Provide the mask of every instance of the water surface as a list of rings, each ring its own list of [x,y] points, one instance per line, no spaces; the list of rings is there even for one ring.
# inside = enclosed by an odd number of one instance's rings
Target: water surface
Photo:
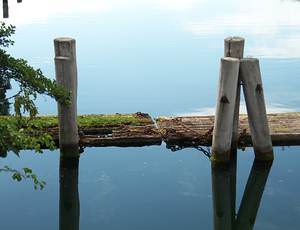
[[[128,113],[140,111],[154,115],[205,114],[214,112],[220,58],[223,54],[223,38],[234,35],[246,37],[245,55],[258,57],[260,61],[268,112],[300,111],[299,85],[300,61],[300,1],[244,1],[230,0],[221,2],[202,0],[121,0],[25,1],[21,4],[10,3],[10,22],[17,25],[16,44],[10,51],[16,56],[23,57],[50,77],[54,78],[53,39],[62,36],[76,37],[79,80],[78,108],[80,113]],[[79,171],[80,229],[186,229],[213,229],[213,201],[211,167],[208,158],[195,149],[172,152],[163,146],[140,148],[88,148],[80,158]],[[11,154],[0,162],[0,166],[9,165],[15,168],[30,167],[48,184],[43,191],[34,191],[31,181],[13,182],[8,174],[0,174],[2,208],[0,212],[2,219],[1,225],[3,229],[59,229],[59,152],[45,152],[42,156],[23,150],[20,159]],[[299,147],[275,148],[275,160],[271,168],[258,211],[254,229],[300,229],[299,168]],[[249,148],[246,152],[238,151],[236,212],[242,199],[253,160],[253,150]],[[41,114],[56,114],[56,103],[49,98],[41,97],[38,103]]]

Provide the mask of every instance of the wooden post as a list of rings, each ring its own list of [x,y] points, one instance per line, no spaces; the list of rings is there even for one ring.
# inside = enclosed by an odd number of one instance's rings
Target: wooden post
[[[60,185],[59,208],[59,230],[79,230],[80,205],[78,187],[78,177],[79,157],[66,158],[62,157],[60,159],[60,173],[59,171],[60,179]]]
[[[239,122],[240,101],[241,87],[241,78],[239,73],[239,76],[237,86],[235,106],[233,124],[232,140],[231,147],[231,168],[232,172],[231,174],[232,178],[231,179],[232,205],[232,209],[235,213],[236,205],[236,179],[237,157],[238,136]],[[224,56],[227,57],[231,57],[240,59],[243,58],[244,50],[245,39],[241,37],[228,37],[224,39]]]
[[[9,13],[8,0],[3,0],[3,18],[8,18],[9,17]]]
[[[73,149],[78,147],[78,143],[79,139],[78,135],[77,116],[77,77],[76,54],[76,49],[75,40],[71,38],[58,38],[54,40],[55,54],[55,59],[56,79],[58,84],[64,86],[66,89],[71,91],[71,105],[65,105],[58,103],[59,130],[59,139],[60,147],[62,151],[65,155],[78,155],[78,151],[68,151],[68,149]]]
[[[259,60],[254,58],[248,58],[240,60],[240,69],[241,77],[243,84],[243,89],[245,97],[246,104],[248,116],[249,124],[256,160],[273,160],[273,151],[271,139],[268,124],[265,105],[263,89],[260,70],[259,64]]]
[[[224,56],[227,57],[231,57],[240,59],[243,58],[244,50],[245,39],[240,37],[226,37],[224,41]],[[232,154],[236,154],[237,149],[238,135],[239,118],[240,98],[240,88],[241,88],[240,84],[241,80],[239,75],[239,78],[237,86],[236,101],[235,105],[234,120],[233,124],[232,145]]]
[[[243,58],[244,51],[244,47],[245,39],[241,37],[237,37],[233,36],[235,37],[229,37],[225,38],[224,43],[224,56],[227,57],[232,57],[240,59]]]
[[[254,226],[257,214],[260,204],[266,182],[272,165],[272,161],[270,162],[260,162],[254,161],[247,183],[242,199],[238,213],[236,223],[236,228],[234,229],[252,230]]]
[[[239,59],[226,57],[221,59],[220,75],[219,84],[219,90],[217,100],[217,106],[215,118],[213,135],[212,146],[212,155],[211,160],[214,162],[230,162],[230,155],[232,138],[233,124],[237,86],[239,70]]]

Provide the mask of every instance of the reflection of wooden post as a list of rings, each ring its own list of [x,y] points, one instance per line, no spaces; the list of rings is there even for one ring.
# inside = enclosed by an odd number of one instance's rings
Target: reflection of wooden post
[[[60,189],[59,212],[59,230],[79,230],[80,208],[79,202],[78,181],[78,175],[79,157],[65,158],[61,157],[60,162]]]
[[[241,203],[237,217],[236,226],[236,230],[252,230],[254,226],[257,214],[260,204],[266,182],[272,165],[272,161],[268,162],[260,162],[254,161],[247,183]]]
[[[3,18],[8,18],[9,17],[9,13],[8,0],[3,0]]]
[[[235,218],[235,210],[232,210],[232,201],[233,197],[231,185],[232,185],[231,181],[232,177],[231,174],[232,172],[229,164],[224,164],[220,165],[216,164],[212,164],[212,185],[213,207],[214,230],[233,230],[233,225]]]
[[[60,147],[63,151],[71,147],[78,146],[79,137],[78,137],[77,114],[77,74],[76,57],[76,53],[75,40],[71,38],[58,38],[54,40],[55,52],[55,59],[56,79],[58,84],[64,86],[66,89],[71,91],[71,105],[64,105],[58,102],[59,128],[59,139]],[[73,151],[68,151],[71,153]]]
[[[17,3],[22,3],[22,0],[17,0]]]
[[[221,63],[219,85],[219,89],[217,101],[217,107],[214,125],[213,137],[212,146],[212,156],[211,160],[217,162],[228,162],[230,159],[231,144],[232,140],[233,120],[235,107],[236,93],[236,89],[238,81],[239,65],[239,59],[226,57],[221,59]]]
[[[240,66],[241,77],[243,84],[243,89],[245,98],[251,134],[256,160],[273,160],[273,151],[266,113],[263,89],[260,70],[259,64],[259,60],[254,58],[249,58],[245,59],[242,59]]]

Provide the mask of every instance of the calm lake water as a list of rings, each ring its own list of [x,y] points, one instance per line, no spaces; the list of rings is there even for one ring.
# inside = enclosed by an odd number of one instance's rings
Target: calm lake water
[[[53,38],[67,36],[76,38],[79,85],[78,105],[79,113],[130,113],[139,111],[146,112],[155,117],[161,115],[210,114],[214,112],[220,59],[223,55],[223,39],[228,36],[237,35],[246,38],[245,56],[257,56],[260,60],[268,112],[300,111],[299,77],[300,73],[300,2],[291,0],[218,1],[198,0],[53,0],[31,0],[20,4],[10,3],[10,18],[7,22],[17,25],[16,44],[10,50],[15,56],[23,57],[50,77],[54,78],[54,61]],[[212,171],[209,159],[195,149],[188,149],[172,152],[163,145],[141,148],[89,148],[81,155],[78,172],[74,163],[65,168],[63,177],[70,180],[59,182],[59,151],[45,151],[42,155],[27,151],[22,152],[20,159],[11,153],[0,161],[0,167],[7,165],[18,169],[29,167],[48,184],[43,191],[34,191],[31,181],[15,182],[5,173],[0,174],[1,228],[11,230],[21,229],[44,230],[59,229],[59,217],[71,225],[78,225],[81,230],[101,229],[105,230],[134,229],[178,230],[213,229],[214,220],[218,223],[218,218],[213,219],[213,199],[212,186],[221,186],[225,204],[230,198],[228,194],[230,170]],[[247,222],[255,222],[254,229],[272,230],[279,229],[300,229],[300,166],[300,147],[275,148],[275,159],[271,168],[252,166],[254,155],[251,148],[238,152],[236,203],[236,212],[242,207],[238,215]],[[56,103],[49,98],[40,97],[38,103],[41,114],[56,114]],[[72,191],[73,197],[60,197],[69,187]],[[231,212],[232,208],[217,211],[218,217]],[[63,214],[68,209],[74,211],[71,218]],[[244,190],[249,176],[249,183],[257,184]],[[78,193],[75,185],[78,173]],[[60,200],[63,207],[59,213]]]

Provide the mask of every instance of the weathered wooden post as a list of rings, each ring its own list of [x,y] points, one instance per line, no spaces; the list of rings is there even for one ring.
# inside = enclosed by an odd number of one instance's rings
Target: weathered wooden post
[[[240,59],[243,58],[244,50],[245,39],[241,37],[228,37],[224,39],[224,56],[227,57],[231,57]],[[241,80],[239,75],[239,78],[237,86],[236,101],[235,105],[234,120],[233,124],[232,145],[232,154],[234,155],[237,149],[238,135],[239,117],[240,99],[241,85],[240,87]]]
[[[3,18],[8,18],[9,17],[9,13],[8,0],[3,0]]]
[[[252,230],[254,226],[261,199],[263,194],[266,182],[272,165],[272,161],[268,162],[260,162],[254,161],[252,167],[247,183],[242,199],[239,210],[237,216],[236,225],[235,229]]]
[[[219,90],[217,100],[217,106],[215,118],[213,135],[212,146],[212,156],[211,158],[212,162],[221,162],[225,163],[230,161],[230,157],[232,138],[233,125],[233,121],[235,106],[237,86],[238,81],[239,67],[239,59],[235,58],[226,57],[221,59],[220,75],[219,84]]]
[[[234,210],[235,212],[236,206],[236,178],[237,156],[238,137],[239,121],[240,103],[241,85],[241,81],[240,72],[239,75],[237,86],[235,106],[234,114],[232,138],[231,149],[231,169],[232,171],[231,176],[231,180],[232,206],[232,210]],[[243,58],[244,52],[245,39],[241,37],[233,36],[235,37],[228,37],[224,39],[224,57],[231,57],[240,59]]]
[[[234,36],[232,37],[228,37],[224,39],[224,56],[226,57],[230,57],[239,58],[239,59],[243,58],[244,50],[245,39],[241,37]]]
[[[241,77],[243,84],[243,88],[246,104],[251,135],[256,159],[259,160],[273,160],[273,151],[271,139],[268,124],[265,105],[263,89],[260,70],[259,64],[259,60],[255,58],[247,58],[245,59],[241,59],[240,64],[240,69]]]
[[[78,135],[77,116],[77,76],[76,53],[76,44],[75,39],[69,38],[58,38],[54,40],[55,54],[55,61],[56,79],[58,84],[61,85],[71,92],[71,105],[66,105],[59,103],[58,104],[59,130],[59,140],[61,151],[65,156],[74,156],[78,155],[78,151],[75,151],[76,147],[78,150],[78,143],[79,139]]]

